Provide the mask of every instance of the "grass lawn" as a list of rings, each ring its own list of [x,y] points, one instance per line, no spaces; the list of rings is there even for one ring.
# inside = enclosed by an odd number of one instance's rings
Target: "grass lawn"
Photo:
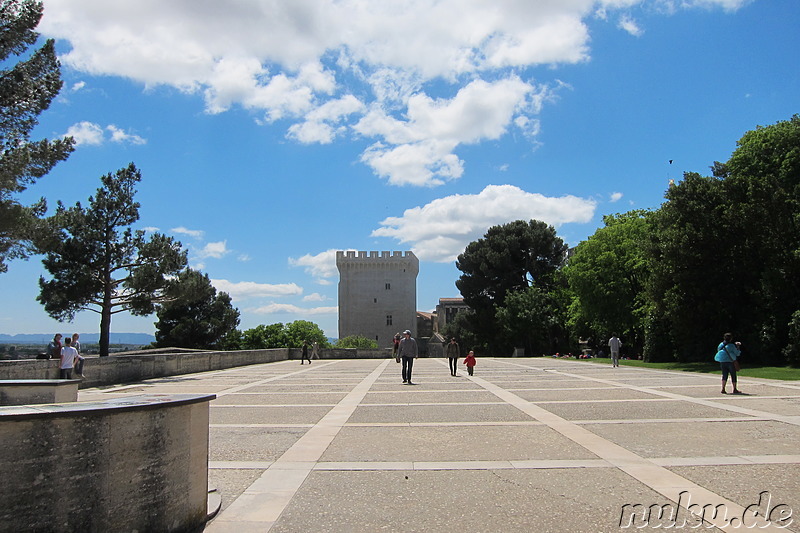
[[[720,373],[720,368],[719,363],[713,362],[704,362],[682,363],[678,362],[656,363],[650,363],[638,360],[626,360],[620,359],[620,366],[630,366],[659,369],[673,370],[706,373]],[[749,366],[744,364],[738,374],[744,377],[752,377],[770,379],[793,380],[800,380],[800,368],[761,366]],[[611,364],[611,358],[599,358],[597,359],[584,359],[579,361],[589,362],[599,364]]]

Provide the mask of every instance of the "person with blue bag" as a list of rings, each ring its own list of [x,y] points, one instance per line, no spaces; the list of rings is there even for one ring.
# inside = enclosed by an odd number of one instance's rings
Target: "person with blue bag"
[[[722,372],[722,394],[727,394],[726,387],[728,376],[730,375],[733,387],[733,394],[743,394],[737,387],[737,372],[739,369],[738,357],[742,354],[740,350],[741,346],[740,342],[732,342],[732,333],[725,333],[722,341],[719,345],[714,360],[720,363]]]

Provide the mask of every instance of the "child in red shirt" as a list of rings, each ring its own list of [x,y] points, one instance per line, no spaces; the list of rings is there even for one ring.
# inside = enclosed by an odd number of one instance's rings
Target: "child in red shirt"
[[[476,360],[474,355],[474,351],[469,351],[469,352],[464,361],[464,363],[467,367],[468,373],[471,377],[473,375],[474,367],[476,364]]]

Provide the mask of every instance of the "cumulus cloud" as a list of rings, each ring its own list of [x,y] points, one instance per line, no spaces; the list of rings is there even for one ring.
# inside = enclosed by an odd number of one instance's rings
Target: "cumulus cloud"
[[[368,137],[378,137],[382,139],[364,152],[361,159],[379,175],[387,178],[390,183],[397,185],[440,185],[446,181],[459,178],[463,172],[463,161],[453,153],[459,145],[497,139],[507,132],[512,123],[528,134],[538,132],[536,123],[521,113],[538,113],[545,101],[554,98],[554,90],[547,86],[537,86],[522,80],[515,75],[491,83],[476,79],[464,87],[451,99],[434,99],[424,94],[417,94],[408,99],[406,120],[396,118],[376,105],[353,127],[357,132]]]
[[[610,203],[614,203],[618,201],[623,197],[623,193],[619,192],[612,192],[610,196]]]
[[[335,314],[338,312],[338,307],[327,307],[305,308],[290,304],[283,304],[273,303],[268,305],[249,309],[247,311],[257,314],[285,314],[312,315]]]
[[[569,195],[560,197],[547,197],[537,193],[529,193],[511,185],[489,185],[477,195],[454,195],[437,199],[426,205],[406,210],[401,217],[390,217],[380,222],[382,227],[374,230],[372,236],[393,238],[401,243],[409,244],[421,261],[448,262],[455,260],[469,242],[480,239],[489,227],[517,220],[541,220],[557,228],[566,223],[585,223],[592,219],[597,205],[595,201]]]
[[[253,282],[234,282],[224,279],[211,279],[212,285],[218,290],[228,293],[235,302],[252,298],[267,297],[275,297],[296,296],[302,294],[303,290],[296,283],[280,284],[268,284]]]
[[[102,127],[94,123],[86,121],[82,121],[69,127],[65,135],[73,137],[77,146],[88,145],[101,145],[104,141],[104,132]]]
[[[139,145],[146,144],[146,139],[134,134],[127,132],[120,128],[114,125],[110,125],[105,128],[110,134],[110,141],[118,143],[129,143]]]
[[[328,298],[318,293],[313,293],[303,297],[302,301],[314,301],[319,302],[328,300]]]
[[[186,235],[196,239],[200,239],[205,235],[204,231],[200,230],[192,230],[182,226],[170,229],[170,232],[178,234]]]
[[[349,132],[369,140],[360,160],[394,185],[434,186],[460,177],[466,164],[454,153],[459,145],[495,139],[518,127],[531,140],[538,132],[537,107],[553,90],[546,84],[512,75],[536,66],[580,63],[590,60],[588,19],[617,16],[621,30],[641,35],[639,24],[626,14],[646,0],[572,0],[541,2],[514,0],[388,0],[374,3],[357,0],[295,0],[283,2],[198,2],[194,0],[142,0],[122,2],[103,0],[48,0],[38,31],[45,36],[68,40],[69,49],[59,57],[63,64],[80,73],[126,77],[149,87],[164,85],[203,96],[207,113],[223,113],[235,105],[253,111],[259,122],[287,121],[287,137],[301,143],[330,143]],[[75,129],[80,144],[100,144],[103,133],[118,142],[144,143],[144,139],[123,129],[86,124]],[[667,13],[680,9],[721,7],[732,12],[751,0],[648,0]]]
[[[196,252],[198,258],[209,258],[207,257],[218,259],[223,257],[231,251],[227,249],[227,241],[219,241],[217,242],[212,242],[208,243],[201,249]]]
[[[633,18],[628,15],[624,15],[619,19],[618,27],[622,29],[635,37],[639,37],[644,34],[644,32]]]
[[[118,143],[127,143],[141,145],[147,143],[146,139],[134,134],[128,132],[114,125],[109,125],[104,128],[98,124],[87,121],[82,121],[69,127],[65,136],[70,136],[74,138],[77,146],[86,145],[93,145],[98,146],[103,144],[107,141]],[[105,136],[108,131],[108,137]]]
[[[303,267],[305,272],[316,278],[318,283],[327,284],[323,281],[338,275],[338,270],[336,266],[336,255],[337,249],[329,249],[315,255],[307,254],[299,258],[289,258],[288,262],[290,266]]]

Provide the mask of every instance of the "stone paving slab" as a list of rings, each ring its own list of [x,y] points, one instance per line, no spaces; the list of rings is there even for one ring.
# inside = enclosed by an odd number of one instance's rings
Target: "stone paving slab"
[[[312,472],[270,531],[281,533],[304,531],[327,532],[362,531],[453,532],[535,531],[545,533],[618,531],[621,506],[630,501],[657,501],[658,495],[643,485],[619,472],[611,470],[528,470],[349,472]]]
[[[800,416],[800,397],[796,398],[780,398],[760,399],[754,396],[744,397],[733,397],[720,400],[720,403],[739,406],[751,409],[762,410],[768,410],[773,413],[791,416]]]
[[[487,405],[473,406],[469,409],[446,409],[434,406],[414,405],[400,407],[394,406],[366,406],[358,407],[349,422],[442,422],[465,421],[505,421],[528,420],[529,418],[512,407],[505,405],[497,404],[495,405]]]
[[[593,401],[616,400],[632,400],[639,399],[646,400],[653,399],[653,395],[648,393],[630,389],[611,388],[603,389],[576,389],[566,390],[516,390],[510,389],[523,399],[530,401]]]
[[[212,426],[209,431],[209,461],[273,461],[277,459],[301,438],[308,430],[301,428],[288,428],[216,427]]]
[[[79,400],[116,397],[164,388],[166,392],[215,392],[218,396],[211,409],[209,481],[221,491],[223,511],[206,529],[208,533],[286,532],[461,531],[469,532],[618,531],[623,505],[676,505],[689,492],[693,503],[721,505],[740,515],[764,490],[799,513],[800,419],[794,409],[800,398],[800,383],[740,378],[740,384],[752,397],[723,397],[718,393],[719,376],[599,365],[592,362],[538,358],[480,359],[474,378],[449,376],[446,359],[418,359],[414,369],[415,387],[400,384],[400,367],[392,360],[323,360],[308,366],[289,361],[163,379],[112,388],[80,390]],[[643,529],[669,529],[663,524],[649,522]],[[715,526],[729,529],[731,524],[715,519]]]
[[[327,392],[315,391],[301,394],[293,393],[285,393],[281,394],[271,393],[235,393],[224,396],[213,401],[212,405],[284,405],[288,403],[293,405],[300,404],[336,404],[345,396],[346,392]]]
[[[549,428],[544,426],[489,426],[407,427],[344,427],[322,456],[320,461],[447,461],[451,460],[466,461],[547,459],[572,459],[583,458],[596,459],[595,455]]]
[[[416,403],[441,403],[443,395],[441,390],[431,392],[415,390],[409,391],[407,387],[400,391],[390,391],[378,393],[374,392],[367,393],[361,405],[370,404],[400,404],[412,402]],[[498,402],[497,397],[486,391],[477,389],[473,391],[467,391],[459,390],[446,393],[446,398],[448,403],[476,402]],[[430,387],[426,384],[425,388]]]
[[[238,407],[212,406],[210,410],[210,424],[263,423],[316,423],[329,411],[331,407],[321,407],[297,406],[289,408],[278,406],[246,407]]]
[[[709,422],[701,424],[682,423],[639,424],[635,422],[624,424],[587,424],[583,427],[644,457],[683,457],[717,455],[794,454],[800,451],[797,444],[800,440],[800,427],[773,421],[727,422]]]
[[[673,418],[708,418],[712,417],[719,418],[739,416],[735,413],[719,408],[684,403],[679,401],[667,400],[663,401],[646,402],[634,401],[622,401],[610,403],[593,403],[589,401],[581,403],[541,403],[542,407],[568,420],[605,419],[639,419],[656,418],[660,419]]]

